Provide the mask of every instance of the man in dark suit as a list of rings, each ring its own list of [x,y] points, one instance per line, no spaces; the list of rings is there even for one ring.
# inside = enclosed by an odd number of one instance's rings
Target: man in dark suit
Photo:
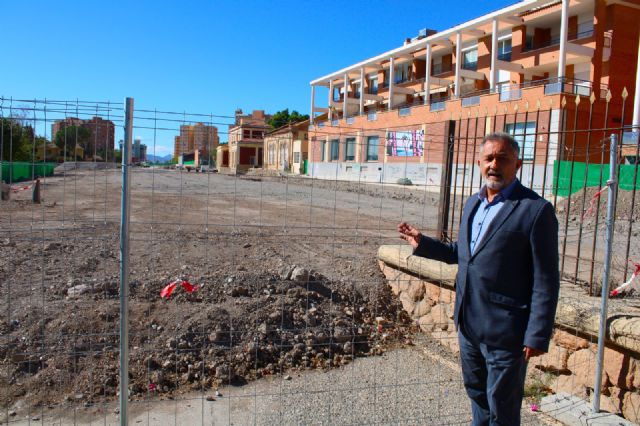
[[[449,244],[424,236],[415,228],[405,223],[398,224],[399,236],[414,246],[414,255],[430,258],[458,266],[454,320],[458,331],[463,380],[472,405],[473,425],[519,425],[527,361],[546,352],[552,332],[559,291],[558,248],[558,223],[552,205],[517,180],[516,174],[521,166],[518,143],[506,133],[493,133],[486,136],[481,145],[478,163],[484,180],[483,188],[466,201],[457,242]]]

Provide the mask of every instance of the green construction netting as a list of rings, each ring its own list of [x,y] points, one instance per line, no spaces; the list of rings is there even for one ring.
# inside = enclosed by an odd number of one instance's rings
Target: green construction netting
[[[39,163],[17,162],[2,162],[2,180],[6,183],[33,179],[35,177],[53,176],[54,168],[56,167],[57,163]]]
[[[580,162],[560,161],[554,161],[554,192],[559,196],[566,196],[574,193],[582,189],[585,185],[585,172],[587,177],[586,182],[586,187],[595,187],[606,184],[609,177],[609,164],[589,164]],[[640,177],[636,175],[636,165],[625,164],[620,166],[619,173],[619,189],[625,190],[640,189]],[[573,175],[572,172],[572,164],[573,166]]]

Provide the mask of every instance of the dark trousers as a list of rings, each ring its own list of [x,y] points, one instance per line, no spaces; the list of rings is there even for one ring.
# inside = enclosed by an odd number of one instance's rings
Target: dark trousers
[[[472,404],[473,426],[496,425],[520,425],[520,413],[524,389],[524,383],[526,371],[526,364],[522,350],[511,351],[490,346],[476,341],[464,333],[459,331],[460,354],[464,385]]]

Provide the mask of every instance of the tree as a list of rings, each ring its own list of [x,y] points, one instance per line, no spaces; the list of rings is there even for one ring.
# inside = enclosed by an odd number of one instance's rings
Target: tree
[[[53,141],[65,154],[65,159],[67,155],[74,159],[74,155],[76,147],[79,146],[92,155],[93,151],[91,141],[91,131],[85,127],[79,126],[69,126],[58,130]]]
[[[310,117],[307,115],[303,115],[294,110],[290,115],[288,108],[281,111],[276,112],[267,122],[271,127],[275,129],[283,126],[288,124],[292,124],[303,121],[308,119]]]
[[[1,131],[1,156],[3,161],[32,161],[32,151],[34,139],[34,129],[30,125],[25,126],[18,120],[3,118],[0,123]]]

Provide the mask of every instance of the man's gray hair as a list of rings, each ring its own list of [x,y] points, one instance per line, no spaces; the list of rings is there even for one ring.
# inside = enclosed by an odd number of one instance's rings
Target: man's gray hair
[[[493,132],[484,136],[484,137],[480,145],[480,151],[487,141],[502,141],[508,143],[512,147],[516,154],[516,157],[519,157],[520,149],[518,142],[509,134],[504,132]]]

